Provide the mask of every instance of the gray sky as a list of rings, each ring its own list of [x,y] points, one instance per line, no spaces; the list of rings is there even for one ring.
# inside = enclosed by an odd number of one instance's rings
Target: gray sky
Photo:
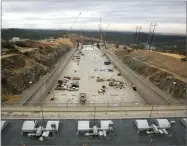
[[[73,23],[80,12],[81,14],[73,28],[80,29],[98,29],[98,25],[101,16],[103,23],[103,29],[106,29],[109,23],[109,30],[116,30],[135,31],[137,24],[142,26],[142,31],[146,32],[149,30],[149,26],[151,22],[157,22],[156,32],[175,33],[186,34],[186,2],[155,2],[116,2],[112,1],[106,2],[75,2],[77,1],[65,2],[10,2],[3,1],[2,4],[2,28],[44,28],[65,29],[69,29]]]

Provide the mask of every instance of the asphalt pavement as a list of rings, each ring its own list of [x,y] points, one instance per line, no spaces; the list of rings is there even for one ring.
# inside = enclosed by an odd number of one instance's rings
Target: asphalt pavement
[[[112,120],[114,124],[114,132],[103,139],[90,137],[85,137],[82,135],[77,135],[77,120],[59,120],[60,124],[58,133],[54,136],[53,136],[49,138],[51,139],[42,141],[42,142],[37,139],[32,139],[30,138],[26,135],[21,135],[21,131],[22,125],[24,120],[7,120],[9,123],[7,127],[2,133],[2,145],[20,145],[22,141],[26,146],[29,145],[82,145],[86,142],[87,146],[92,145],[92,146],[97,145],[118,145],[122,146],[127,145],[147,146],[150,145],[149,141],[153,141],[153,142],[152,146],[161,146],[176,145],[185,146],[186,144],[186,131],[185,127],[178,121],[182,118],[166,118],[169,120],[174,120],[177,122],[176,123],[172,125],[170,130],[168,130],[169,135],[156,135],[148,136],[145,134],[138,134],[136,129],[134,125],[134,119],[124,119]],[[40,124],[45,126],[47,121],[47,120],[42,121],[41,119]],[[94,120],[90,120],[90,126],[94,126]],[[100,120],[95,120],[95,124],[100,127],[99,121]],[[154,119],[150,119],[149,124],[153,123]]]

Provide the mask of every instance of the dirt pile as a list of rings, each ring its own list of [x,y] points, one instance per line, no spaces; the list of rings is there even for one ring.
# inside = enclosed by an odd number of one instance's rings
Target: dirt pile
[[[15,101],[18,96],[14,96],[14,95],[18,95],[22,93],[22,91],[28,88],[38,81],[40,77],[46,74],[51,71],[53,67],[59,59],[68,53],[73,45],[69,43],[64,43],[61,39],[60,43],[58,39],[58,42],[50,42],[50,43],[45,41],[41,42],[37,41],[26,41],[22,42],[22,43],[24,47],[16,46],[18,50],[22,50],[18,52],[20,53],[14,54],[6,54],[5,56],[1,56],[2,66],[2,100],[5,101]],[[10,97],[17,97],[15,98],[8,98]]]

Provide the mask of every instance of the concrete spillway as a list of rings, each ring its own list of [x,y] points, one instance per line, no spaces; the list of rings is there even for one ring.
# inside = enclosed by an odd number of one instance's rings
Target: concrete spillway
[[[106,56],[104,56],[102,52],[96,47],[90,46],[84,46],[82,52],[85,56],[81,56],[79,66],[75,60],[70,60],[64,70],[60,73],[59,80],[66,76],[74,77],[75,76],[80,77],[79,86],[80,86],[79,91],[56,90],[54,90],[54,93],[52,92],[46,96],[43,102],[48,103],[67,103],[67,102],[72,104],[75,103],[79,103],[79,92],[83,92],[87,94],[87,104],[91,103],[104,104],[110,103],[111,104],[116,105],[124,103],[125,104],[144,104],[145,102],[143,98],[135,91],[132,88],[131,84],[122,76],[116,76],[119,72],[112,64],[108,65],[104,65],[104,62],[108,60]],[[109,83],[108,81],[100,82],[96,82],[96,77],[100,77],[106,79],[110,78],[114,78],[125,82],[124,87],[123,89],[108,87]],[[103,96],[103,94],[99,94],[98,92],[101,88],[103,84],[107,87],[106,92]],[[57,86],[57,82],[53,85],[53,89]],[[113,72],[109,72],[108,69],[113,69]],[[50,101],[53,96],[56,100]]]

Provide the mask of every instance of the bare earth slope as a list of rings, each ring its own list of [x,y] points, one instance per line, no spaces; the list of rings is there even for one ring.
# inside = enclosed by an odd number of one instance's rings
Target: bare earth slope
[[[24,47],[16,46],[16,50],[15,53],[10,49],[11,51],[5,49],[6,51],[2,57],[1,55],[2,69],[2,101],[6,101],[15,102],[19,100],[19,96],[22,92],[24,90],[28,88],[38,81],[40,77],[50,72],[55,63],[68,52],[72,46],[73,48],[73,44],[70,39],[59,39],[51,41],[47,40],[39,41],[32,41],[30,40],[21,42],[22,44],[20,45],[24,45],[28,47]]]
[[[139,50],[129,51],[122,49],[114,49],[110,48],[119,58],[133,70],[143,76],[150,81],[155,85],[166,92],[170,94],[174,97],[182,101],[186,99],[186,74],[187,69],[186,62],[182,62],[179,58],[175,58],[175,57],[153,51],[145,50]]]

